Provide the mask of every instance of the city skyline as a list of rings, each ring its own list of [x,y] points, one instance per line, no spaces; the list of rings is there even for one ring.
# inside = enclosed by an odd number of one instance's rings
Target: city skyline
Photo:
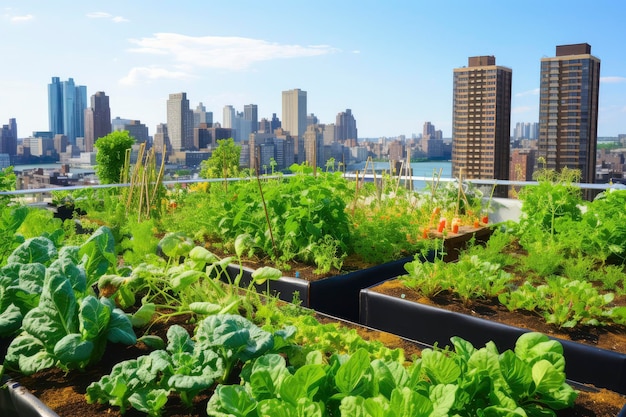
[[[249,103],[257,104],[259,119],[281,114],[281,92],[297,88],[308,92],[307,112],[315,114],[321,123],[333,123],[337,114],[349,108],[357,119],[360,138],[407,136],[421,132],[424,121],[430,121],[448,137],[452,136],[452,70],[465,64],[468,56],[495,55],[499,64],[512,69],[512,128],[519,122],[534,122],[539,120],[540,60],[554,54],[554,45],[588,43],[602,63],[600,82],[598,136],[615,136],[626,131],[626,62],[619,36],[614,36],[626,9],[620,2],[602,2],[594,8],[581,1],[529,1],[505,8],[495,1],[467,4],[460,1],[434,2],[333,2],[322,0],[313,8],[282,0],[260,5],[254,2],[159,4],[143,1],[128,3],[113,1],[97,7],[63,1],[52,3],[7,0],[0,7],[0,38],[9,40],[3,50],[8,63],[0,80],[0,122],[16,118],[19,138],[49,129],[46,87],[52,77],[73,78],[77,85],[87,86],[89,97],[101,90],[110,98],[111,116],[142,121],[153,136],[160,122],[165,124],[168,94],[186,92],[192,109],[201,102],[215,116],[220,116],[225,105],[233,105],[239,112]],[[466,25],[474,19],[490,22],[486,25]]]

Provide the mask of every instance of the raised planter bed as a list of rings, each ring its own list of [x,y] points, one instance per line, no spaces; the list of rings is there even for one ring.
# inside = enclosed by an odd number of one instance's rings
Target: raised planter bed
[[[294,292],[298,292],[298,297],[303,307],[307,307],[316,311],[357,323],[359,319],[359,294],[362,289],[376,284],[403,273],[405,263],[412,261],[412,256],[369,268],[317,280],[311,281],[299,278],[285,276],[273,281],[269,281],[269,290],[271,294],[277,296],[283,301],[292,302],[294,298]],[[255,269],[243,266],[243,277],[240,282],[241,286],[247,287],[251,280],[251,275]],[[240,272],[240,265],[228,265],[227,271],[232,281]],[[267,284],[255,285],[257,292],[265,292],[268,288]]]
[[[0,415],[4,416],[27,417],[58,417],[60,416],[42,402],[35,396],[17,382],[9,379],[3,381],[3,384],[0,388]]]
[[[456,312],[400,298],[377,291],[374,286],[360,291],[360,324],[431,345],[437,344],[441,346],[448,345],[451,336],[459,336],[476,345],[483,345],[491,339],[497,345],[500,351],[513,348],[516,340],[521,334],[530,330]],[[566,374],[571,380],[608,389],[626,395],[626,352],[617,352],[559,338],[554,338],[562,343],[566,362]]]
[[[297,290],[302,306],[349,321],[358,322],[360,314],[359,309],[359,294],[362,289],[372,286],[399,275],[406,273],[404,266],[407,262],[413,261],[415,257],[411,256],[383,264],[335,276],[313,280],[309,280],[297,277],[285,276],[276,281],[270,281],[269,286],[270,293],[277,296],[282,300],[289,302],[293,302],[293,295]],[[430,237],[444,239],[444,246],[446,253],[446,260],[455,260],[459,251],[473,238],[479,242],[487,241],[493,230],[489,227],[461,227],[458,233],[449,233],[445,235],[435,232],[430,232]],[[241,286],[247,287],[251,281],[250,277],[254,269],[243,266],[244,275],[240,282]],[[236,265],[230,265],[227,270],[231,281],[240,273],[240,267]],[[256,286],[257,292],[264,292],[268,289],[267,284]],[[432,261],[435,254],[430,252],[422,261]]]

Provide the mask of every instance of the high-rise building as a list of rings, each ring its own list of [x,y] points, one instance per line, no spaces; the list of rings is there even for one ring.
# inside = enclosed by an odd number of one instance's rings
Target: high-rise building
[[[193,112],[194,114],[194,120],[193,127],[196,128],[200,127],[201,124],[205,124],[211,127],[213,123],[213,112],[207,112],[205,107],[201,101]]]
[[[323,131],[319,125],[310,125],[305,132],[304,137],[304,157],[309,166],[314,167],[323,167],[327,161],[324,157],[324,150]]]
[[[85,124],[84,131],[85,152],[93,152],[95,142],[99,139],[111,133],[112,129],[111,118],[109,103],[109,98],[104,92],[100,91],[91,96],[91,106],[84,110],[84,115]]]
[[[16,119],[11,118],[8,125],[3,125],[0,131],[0,154],[7,154],[11,157],[17,156],[17,128]]]
[[[452,175],[457,178],[478,179],[508,179],[509,171],[512,69],[496,65],[495,56],[478,56],[469,58],[467,67],[454,69],[453,90]]]
[[[142,143],[146,143],[149,145],[149,133],[148,127],[144,124],[139,121],[141,120],[130,120],[127,124],[123,125],[123,130],[128,131],[130,136],[135,139],[135,143],[139,144]]]
[[[282,124],[279,118],[277,118],[276,113],[272,113],[272,118],[270,122],[270,132],[268,133],[274,133],[275,130],[281,128],[282,126]]]
[[[153,143],[154,151],[158,154],[164,155],[167,161],[168,156],[172,153],[172,147],[170,143],[168,132],[168,128],[167,124],[162,123],[157,125],[156,132],[154,136]]]
[[[307,92],[299,89],[294,89],[282,92],[282,128],[290,133],[291,137],[296,137],[303,138],[303,136],[307,126]]]
[[[251,133],[257,132],[259,128],[258,115],[258,106],[255,104],[250,104],[248,105],[244,105],[244,120],[249,123],[251,129]],[[248,140],[245,138],[241,140]]]
[[[223,111],[223,120],[222,127],[225,128],[230,128],[230,129],[234,128],[236,113],[235,108],[231,105],[225,105]]]
[[[52,77],[52,83],[48,85],[49,119],[50,131],[56,134],[65,134],[68,138],[69,144],[76,145],[76,138],[80,137],[84,137],[84,111],[87,106],[87,91],[85,86],[76,86],[73,79],[69,77],[68,81],[60,81],[59,77]]]
[[[185,92],[170,94],[167,103],[167,132],[172,151],[182,151],[193,150],[193,112],[189,107],[189,103]]]
[[[335,130],[335,140],[339,142],[345,143],[347,141],[351,141],[353,146],[357,146],[357,132],[356,121],[350,109],[346,109],[346,111],[338,113],[336,117]]]
[[[591,46],[587,43],[556,46],[556,57],[541,58],[541,67],[539,129],[537,164],[545,164],[546,168],[558,171],[565,167],[580,170],[582,175],[581,183],[593,183],[595,178],[600,70],[600,60],[591,55]]]
[[[435,126],[430,122],[428,121],[424,123],[423,130],[422,140],[427,140],[434,136],[435,134]]]

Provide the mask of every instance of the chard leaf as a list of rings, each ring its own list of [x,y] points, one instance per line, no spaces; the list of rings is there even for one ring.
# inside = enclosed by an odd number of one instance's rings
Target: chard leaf
[[[282,272],[274,267],[265,266],[257,269],[251,274],[251,276],[255,284],[261,285],[267,281],[278,280],[282,276]]]
[[[344,363],[340,366],[335,375],[335,384],[340,393],[346,395],[363,395],[370,392],[373,375],[370,365],[369,353],[365,349],[360,348]]]
[[[86,273],[83,267],[76,264],[74,260],[68,257],[60,257],[52,263],[48,269],[53,269],[70,281],[72,288],[76,291],[82,293],[86,291],[87,283]]]
[[[159,243],[158,246],[167,257],[172,258],[177,261],[180,257],[187,256],[195,246],[192,240],[188,238],[185,234],[178,232],[174,233],[169,233],[164,236]]]
[[[26,375],[30,375],[40,370],[46,369],[54,366],[55,361],[51,354],[48,353],[45,346],[42,341],[28,334],[23,334],[14,338],[8,348],[5,360],[7,365],[11,368],[16,368]]]
[[[404,367],[400,363],[391,361],[387,362],[377,359],[371,362],[371,365],[374,371],[375,378],[378,382],[379,390],[385,397],[390,398],[391,393],[394,388],[407,386],[409,379],[408,373]]]
[[[368,417],[364,410],[364,405],[365,399],[360,396],[347,396],[343,398],[342,397],[339,409],[341,416],[352,417]]]
[[[426,375],[433,384],[444,384],[455,383],[461,375],[461,369],[455,360],[450,354],[430,349],[425,349],[422,353],[421,368],[422,372]]]
[[[266,354],[255,361],[251,371],[250,380],[250,385],[252,394],[257,401],[277,397],[278,391],[284,380],[290,374],[286,367],[286,363],[284,358],[277,354]]]
[[[190,391],[198,391],[209,388],[214,383],[214,379],[209,376],[205,375],[188,375],[176,374],[171,376],[168,380],[167,385],[179,391],[189,390]]]
[[[145,335],[137,339],[138,342],[142,342],[143,343],[150,348],[155,349],[164,349],[165,347],[165,343],[161,337],[154,335]]]
[[[132,314],[131,321],[133,327],[142,327],[147,325],[152,319],[156,311],[156,307],[154,303],[144,303],[136,312]]]
[[[35,237],[28,239],[18,246],[7,259],[7,264],[14,263],[24,264],[35,263],[47,264],[58,256],[56,248],[51,240],[45,237]]]
[[[573,407],[578,394],[569,384],[563,383],[559,390],[551,392],[551,395],[542,397],[541,402],[542,403],[554,410],[560,410],[566,408]]]
[[[111,311],[109,307],[102,303],[95,296],[86,296],[81,303],[79,313],[79,327],[82,337],[86,340],[95,339],[105,331],[109,324],[111,313]]]
[[[226,416],[230,415],[240,417],[247,416],[257,407],[257,403],[244,386],[236,385],[218,385],[215,390],[214,394],[209,401],[207,405],[207,415]]]
[[[430,399],[406,387],[402,388],[396,389],[392,392],[390,403],[390,407],[395,413],[395,415],[402,416],[425,417],[430,415],[434,409]]]
[[[200,246],[195,246],[189,253],[189,258],[194,261],[203,266],[202,269],[206,265],[219,261],[219,258],[211,252],[205,248]]]
[[[470,342],[463,339],[457,336],[455,336],[450,339],[454,347],[455,352],[462,357],[464,361],[468,361],[473,354],[476,350],[474,346]]]
[[[247,233],[244,233],[237,236],[234,244],[235,252],[238,258],[242,257],[246,249],[253,246],[254,242],[251,235]],[[243,211],[239,214],[245,213],[247,211]]]
[[[145,389],[140,391],[136,391],[128,397],[128,401],[134,408],[151,416],[160,416],[162,409],[168,401],[169,391],[162,389]]]
[[[19,287],[32,294],[41,294],[46,274],[46,267],[40,263],[31,263],[20,265],[19,271],[18,282]],[[35,305],[31,306],[35,308]]]
[[[107,334],[107,340],[114,343],[121,343],[127,345],[132,345],[136,343],[136,337],[129,316],[119,308],[114,308],[111,312],[111,314]]]
[[[497,380],[501,375],[499,367],[498,355],[492,351],[491,351],[486,348],[481,348],[473,353],[467,363],[468,373],[473,374],[478,374],[484,376],[488,376],[493,380]]]
[[[0,313],[0,337],[6,337],[11,335],[21,328],[23,316],[19,308],[13,304],[11,304]]]
[[[516,400],[518,399],[527,397],[530,393],[529,392],[532,381],[532,370],[530,365],[518,357],[511,350],[507,350],[499,357],[500,369],[504,378],[510,389],[513,396]]]
[[[529,332],[521,335],[516,342],[514,351],[518,357],[528,362],[534,362],[548,353],[555,353],[559,355],[563,355],[563,350],[562,346],[559,342],[550,339],[544,334],[536,332]]]
[[[78,306],[70,282],[57,272],[48,270],[48,275],[43,290],[38,307],[28,312],[23,319],[23,327],[25,331],[43,341],[51,349],[62,338],[68,334],[78,332],[77,314]]]
[[[170,357],[164,350],[152,351],[149,355],[140,356],[136,361],[136,374],[143,384],[147,384],[156,381],[158,376],[171,365]]]
[[[213,315],[206,318],[199,324],[196,337],[198,348],[205,349],[216,347],[232,350],[237,358],[244,362],[254,357],[259,356],[269,350],[273,345],[273,335],[261,329],[248,320],[241,316],[229,314],[222,315]]]
[[[189,304],[189,308],[193,313],[201,315],[211,315],[219,313],[222,309],[221,305],[209,302],[193,302]]]
[[[300,416],[294,406],[281,400],[277,398],[273,398],[269,399],[260,400],[257,407],[257,413],[262,416],[283,417],[298,417]]]
[[[565,374],[558,371],[548,360],[540,360],[533,365],[532,370],[532,376],[536,392],[546,394],[552,392],[550,391],[558,390],[565,381]]]
[[[187,270],[179,273],[174,274],[171,278],[171,285],[172,289],[178,292],[182,291],[190,285],[196,282],[206,274],[200,271],[191,270]]]
[[[64,336],[54,347],[54,355],[61,365],[69,369],[73,367],[72,365],[75,364],[88,363],[94,349],[94,344],[89,340],[83,340],[78,332]]]
[[[280,397],[294,406],[297,405],[302,398],[307,398],[312,400],[315,395],[324,381],[326,376],[323,365],[308,364],[298,368],[294,375],[289,375],[285,377],[279,389]]]
[[[429,416],[430,417],[443,417],[448,416],[450,410],[454,404],[456,399],[456,393],[459,388],[457,384],[439,384],[432,387],[429,393],[429,398],[431,401],[433,406],[433,410]]]
[[[194,342],[190,337],[188,332],[180,325],[174,325],[169,327],[167,334],[168,343],[167,347],[167,351],[172,354],[177,353],[183,353],[181,352],[192,353],[194,350]]]
[[[95,231],[87,241],[81,245],[78,254],[82,260],[81,263],[85,270],[88,278],[87,286],[90,286],[98,281],[101,276],[107,272],[109,268],[116,265],[117,261],[115,250],[115,240],[111,231],[107,226],[102,226]]]

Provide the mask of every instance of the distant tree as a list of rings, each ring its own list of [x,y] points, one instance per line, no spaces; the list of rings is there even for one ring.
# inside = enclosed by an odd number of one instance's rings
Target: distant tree
[[[0,191],[12,191],[16,189],[16,176],[13,170],[13,166],[10,166],[0,170]],[[0,198],[0,205],[8,204],[11,200],[11,195],[2,195]]]
[[[200,175],[203,178],[229,178],[238,176],[240,174],[239,163],[241,151],[241,147],[236,145],[233,138],[217,140],[218,145],[209,159],[202,161]]]
[[[96,156],[96,165],[95,170],[99,179],[102,184],[113,184],[120,183],[121,176],[125,161],[126,150],[131,148],[135,140],[127,131],[115,131],[97,140],[94,145],[97,151]]]

